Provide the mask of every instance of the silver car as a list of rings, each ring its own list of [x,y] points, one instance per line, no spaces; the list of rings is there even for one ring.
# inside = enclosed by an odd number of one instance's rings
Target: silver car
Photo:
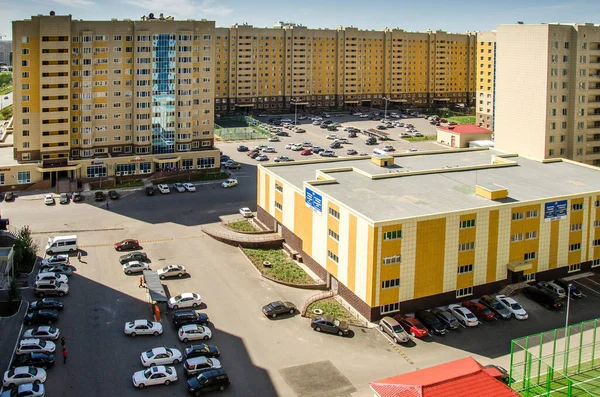
[[[160,279],[164,279],[168,277],[179,277],[181,278],[185,273],[186,275],[186,270],[184,266],[180,265],[169,265],[165,267],[158,270],[157,273],[160,278]]]
[[[396,320],[391,317],[385,317],[380,320],[379,329],[383,332],[389,335],[395,343],[406,343],[410,341],[410,339],[408,335],[402,327]]]
[[[123,264],[123,270],[125,274],[140,273],[144,271],[145,270],[150,270],[150,268],[149,264],[142,262],[136,261],[133,261]]]

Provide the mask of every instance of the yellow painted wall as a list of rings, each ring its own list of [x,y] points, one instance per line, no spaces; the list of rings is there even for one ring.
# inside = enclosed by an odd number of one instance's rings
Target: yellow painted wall
[[[265,186],[264,184],[265,192],[265,200],[264,207],[267,212],[272,214],[271,209],[272,203],[271,205],[270,198],[270,175],[267,173],[265,173]]]
[[[522,234],[524,240],[510,243],[510,247],[509,262],[519,262],[524,260],[525,253],[532,252],[536,252],[536,258],[528,262],[532,264],[531,270],[524,272],[528,274],[537,272],[537,266],[539,255],[539,230],[540,218],[542,215],[540,205],[530,205],[528,206],[513,207],[511,214],[511,229],[509,238],[516,234]],[[525,238],[526,232],[530,232],[533,231],[538,231],[538,238],[527,240]],[[512,213],[522,212],[524,214],[524,218],[520,220],[512,220]],[[532,210],[538,210],[538,217],[526,218],[527,211]]]
[[[572,211],[572,204],[582,204],[585,206],[583,198],[578,199],[572,199],[570,202],[570,209],[569,207],[570,214],[569,237],[569,245],[583,242],[583,234],[582,230],[578,231],[571,231],[570,226],[576,224],[583,223],[584,219],[584,210]],[[568,256],[568,264],[570,265],[582,262],[582,257],[583,251],[579,250],[577,251],[569,251]]]
[[[327,250],[333,253],[339,257],[339,243],[332,238],[330,238],[327,231]],[[327,227],[334,232],[339,235],[340,234],[339,225],[339,220],[331,216],[327,216]],[[326,267],[327,271],[337,278],[338,276],[338,264],[333,261],[327,256],[326,263]],[[329,208],[333,209],[339,213],[340,210],[338,206],[330,201],[328,204]]]
[[[261,169],[259,168],[257,168],[257,199],[256,197],[257,203],[258,205],[264,208],[264,204],[261,200],[261,184],[262,186],[261,179]]]
[[[558,262],[558,251],[559,229],[559,221],[555,221],[551,222],[550,233],[550,238],[549,261],[549,269],[553,269],[557,268]]]
[[[423,221],[417,223],[417,236],[415,250],[415,269],[414,298],[418,298],[438,294],[443,291],[444,260],[445,256],[446,226],[446,218]]]
[[[312,221],[313,217],[312,210],[303,204],[305,201],[303,196],[295,192],[295,197],[294,202],[299,203],[296,207],[294,213],[294,233],[303,241],[303,251],[310,256],[312,256]]]
[[[473,284],[474,272],[469,272],[471,273],[460,274],[457,276],[457,280],[456,289],[460,289],[473,286]]]
[[[356,259],[357,219],[355,215],[349,213],[348,247],[348,281],[347,286],[351,291],[355,291],[356,269]]]
[[[283,222],[283,211],[276,208],[272,209],[274,210],[275,217],[279,223]],[[283,208],[283,194],[275,189],[275,201],[281,205]],[[280,183],[281,187],[282,186],[284,185]],[[285,208],[282,209],[285,210]]]
[[[476,241],[476,227],[470,227],[468,228],[463,228],[459,229],[459,244],[474,242]],[[471,250],[467,251],[458,251],[458,261],[457,265],[459,266],[471,264],[474,264],[475,260],[475,250]],[[473,220],[477,221],[475,214],[468,214],[460,216],[460,222],[469,220]]]
[[[375,228],[369,224],[368,229],[368,240],[370,243],[368,244],[367,261],[366,293],[366,303],[373,307],[375,306],[375,297],[377,289],[376,283],[375,270],[377,267],[377,262],[378,232],[378,228]]]
[[[489,283],[497,281],[496,278],[497,258],[498,246],[498,236],[499,214],[499,210],[494,210],[489,212],[488,240],[487,263],[486,283]]]

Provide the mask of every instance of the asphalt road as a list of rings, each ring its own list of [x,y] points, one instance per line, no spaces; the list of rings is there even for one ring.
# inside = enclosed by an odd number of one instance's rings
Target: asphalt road
[[[13,94],[11,91],[10,93],[0,96],[0,109],[2,109],[11,105],[12,105],[13,101]]]

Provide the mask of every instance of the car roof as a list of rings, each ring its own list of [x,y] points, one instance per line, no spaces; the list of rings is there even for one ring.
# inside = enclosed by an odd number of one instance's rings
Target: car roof
[[[13,370],[15,375],[17,374],[28,373],[30,368],[30,366],[19,366],[21,367],[17,367]]]
[[[164,347],[155,347],[157,348],[152,348],[151,351],[155,354],[159,354],[168,352],[166,351],[168,350]]]
[[[202,327],[196,324],[189,324],[187,325],[183,325],[181,328],[184,332],[196,329],[202,329],[205,327]]]
[[[134,325],[144,325],[148,323],[154,324],[152,323],[154,322],[147,320],[143,319],[133,320]]]

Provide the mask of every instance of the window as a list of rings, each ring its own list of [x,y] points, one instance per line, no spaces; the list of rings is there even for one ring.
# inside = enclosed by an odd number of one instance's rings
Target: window
[[[594,259],[592,263],[592,267],[591,265],[592,269],[593,267],[597,267],[600,266],[600,259]]]
[[[595,247],[600,246],[600,239],[595,239],[594,241],[593,239],[592,245]]]
[[[402,237],[402,230],[393,230],[395,231],[391,231],[383,233],[383,237],[384,241],[389,240],[397,239],[401,239]]]
[[[197,165],[199,169],[208,168],[214,168],[215,166],[215,158],[211,158],[201,158],[197,159]]]
[[[574,272],[580,271],[581,269],[581,265],[582,264],[579,263],[575,264],[569,265],[569,269],[568,271],[569,273]]]
[[[468,287],[464,288],[456,290],[456,298],[458,298],[468,296],[473,294],[473,287]]]
[[[30,131],[28,130],[22,130],[22,136],[30,136]]]
[[[572,211],[584,210],[583,209],[583,203],[576,203],[572,204]]]
[[[536,273],[532,273],[524,275],[525,277],[525,281],[529,282],[530,281],[535,281],[536,279]]]
[[[329,229],[328,232],[329,237],[330,237],[336,241],[339,241],[339,235],[335,232],[333,230]]]
[[[536,239],[538,236],[538,232],[536,231],[532,231],[530,232],[526,232],[525,236],[526,240]]]
[[[337,255],[330,251],[328,251],[328,258],[337,263],[339,262],[339,257]]]
[[[332,208],[331,207],[328,209],[329,215],[330,215],[336,219],[340,219],[340,213]]]
[[[26,149],[30,147],[30,143],[28,142],[23,142],[22,147],[24,149]]]
[[[525,261],[529,260],[533,260],[536,259],[536,252],[529,252],[524,254],[524,259]]]
[[[595,226],[593,227],[600,227],[600,220],[595,220],[593,225]]]
[[[382,281],[381,284],[381,288],[383,289],[394,288],[400,286],[400,278],[396,278],[396,279]]]
[[[275,183],[275,190],[281,192],[283,192],[283,187],[277,183]]]
[[[575,224],[571,224],[570,229],[572,232],[577,231],[581,231],[582,229],[582,223],[579,223]]]
[[[600,200],[596,200],[595,202],[595,206],[596,208],[600,207]]]
[[[512,219],[513,221],[518,220],[520,220],[524,218],[524,213],[522,212],[514,212],[512,215]]]
[[[473,220],[469,220],[461,221],[460,224],[460,229],[469,228],[475,227],[475,219],[471,219]]]
[[[382,314],[394,312],[399,311],[399,302],[391,304],[388,304],[380,306],[380,314]]]
[[[5,181],[5,178],[4,173],[0,173],[0,185],[4,185]]]
[[[463,243],[459,245],[459,251],[467,251],[474,250],[475,248],[475,242],[471,242],[467,243]]]
[[[578,251],[581,250],[581,243],[574,243],[569,245],[569,250],[570,252],[574,251]]]
[[[535,218],[539,216],[539,214],[538,210],[530,210],[526,212],[526,217],[529,218]]]
[[[383,260],[383,264],[386,265],[397,264],[401,263],[401,255],[393,255],[395,256],[384,257]]]
[[[511,236],[511,242],[518,242],[523,240],[523,234],[521,233],[517,234],[515,234]]]
[[[281,211],[282,211],[283,207],[282,206],[279,202],[275,201],[275,208]]]
[[[473,264],[470,264],[468,265],[459,266],[458,268],[458,274],[461,274],[473,272]]]
[[[30,183],[30,173],[29,171],[25,171],[23,172],[18,172],[18,184],[21,184]]]

